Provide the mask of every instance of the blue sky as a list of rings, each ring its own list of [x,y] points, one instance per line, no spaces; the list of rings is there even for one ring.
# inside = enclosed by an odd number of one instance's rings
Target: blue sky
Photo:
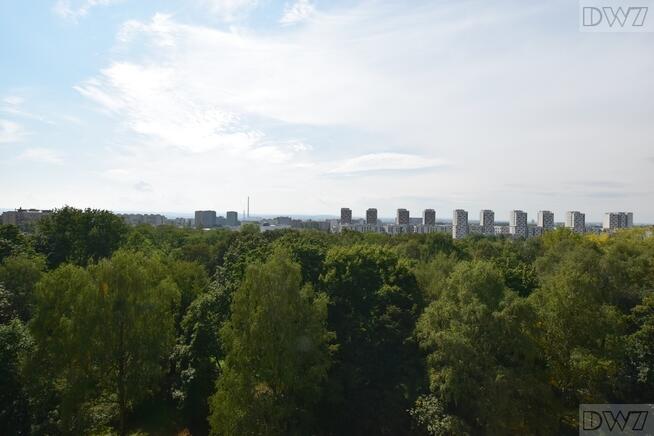
[[[435,208],[439,217],[450,217],[452,208],[467,208],[474,218],[481,208],[495,209],[497,219],[506,219],[510,209],[524,209],[534,219],[538,210],[550,209],[560,221],[565,210],[584,210],[589,221],[599,221],[606,210],[634,210],[636,222],[654,221],[654,33],[579,33],[576,1],[423,1],[409,2],[289,0],[197,0],[175,1],[121,0],[9,0],[0,2],[0,207],[98,207],[121,211],[241,210],[250,194],[254,213],[333,214],[346,205],[360,217],[368,207],[378,207],[382,216],[391,216],[397,207],[409,208],[415,217],[424,208]]]

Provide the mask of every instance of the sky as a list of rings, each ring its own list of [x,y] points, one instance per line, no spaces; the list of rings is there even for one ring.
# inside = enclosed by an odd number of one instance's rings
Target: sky
[[[585,212],[587,221],[600,221],[605,211],[633,210],[635,222],[654,222],[654,33],[580,33],[578,3],[570,0],[527,1],[447,0],[435,1],[249,0],[1,0],[0,5],[0,208],[54,208],[66,205],[125,211],[189,213],[196,209],[243,210],[250,195],[252,214],[338,214],[341,207],[351,207],[355,216],[365,216],[365,208],[376,207],[381,216],[393,216],[396,208],[408,208],[415,217],[425,208],[434,208],[438,218],[450,218],[454,208],[468,209],[472,220],[483,207],[495,210],[497,220],[507,220],[511,209],[523,209],[534,219],[538,210],[552,210],[559,222],[567,209]]]

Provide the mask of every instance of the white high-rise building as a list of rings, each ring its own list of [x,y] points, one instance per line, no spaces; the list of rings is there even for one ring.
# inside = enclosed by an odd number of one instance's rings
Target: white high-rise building
[[[565,227],[570,229],[576,233],[585,233],[585,214],[578,211],[566,211]]]
[[[461,209],[457,209],[453,211],[452,228],[452,235],[453,239],[459,239],[463,238],[467,236],[469,232],[468,219],[468,212]]]
[[[495,235],[494,215],[494,211],[485,209],[480,211],[480,216],[479,220],[481,233],[485,235]]]
[[[510,213],[510,221],[509,225],[510,229],[510,233],[515,237],[527,238],[528,234],[527,213],[521,210],[512,210]]]
[[[603,229],[611,231],[615,230],[619,228],[627,228],[633,226],[633,212],[607,212],[604,217],[603,225]]]
[[[551,230],[554,228],[554,214],[550,211],[545,210],[538,212],[538,221],[537,226],[541,228],[543,232],[544,231]]]

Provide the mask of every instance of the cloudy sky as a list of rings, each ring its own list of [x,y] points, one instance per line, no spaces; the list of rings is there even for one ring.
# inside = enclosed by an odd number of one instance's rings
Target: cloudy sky
[[[406,207],[417,217],[423,208],[435,208],[439,217],[450,217],[452,208],[467,208],[473,218],[481,208],[494,208],[497,219],[508,219],[509,209],[525,209],[533,219],[539,209],[551,209],[561,221],[565,210],[586,211],[588,221],[598,221],[607,210],[634,210],[636,222],[654,222],[654,33],[581,33],[578,29],[578,6],[576,1],[353,1],[331,0],[4,0],[0,2],[0,208],[78,206],[130,211],[242,210],[250,194],[254,213],[335,214],[346,205],[361,217],[367,207],[378,207],[381,216],[392,216],[395,208]]]

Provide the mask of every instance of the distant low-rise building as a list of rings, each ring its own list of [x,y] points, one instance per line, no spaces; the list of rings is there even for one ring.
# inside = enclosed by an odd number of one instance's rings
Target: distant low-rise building
[[[528,236],[529,238],[542,236],[544,231],[544,228],[540,226],[533,226],[533,225],[528,227]]]
[[[53,211],[49,210],[27,209],[20,208],[13,211],[6,211],[2,213],[2,224],[7,225],[13,225],[18,227],[23,231],[31,231],[36,224],[44,217],[50,214]]]
[[[292,221],[292,218],[290,217],[281,216],[273,219],[274,224],[281,226],[290,226]]]
[[[412,226],[411,226],[407,224],[388,224],[383,226],[384,231],[388,234],[391,235],[396,235],[410,233],[412,232]]]
[[[169,219],[167,217],[164,224],[169,225],[180,228],[189,228],[194,227],[194,220],[190,218],[176,217],[177,218],[173,218]]]
[[[166,217],[160,214],[117,214],[124,220],[126,224],[133,226],[145,224],[153,226],[160,226],[166,224],[167,220]]]

